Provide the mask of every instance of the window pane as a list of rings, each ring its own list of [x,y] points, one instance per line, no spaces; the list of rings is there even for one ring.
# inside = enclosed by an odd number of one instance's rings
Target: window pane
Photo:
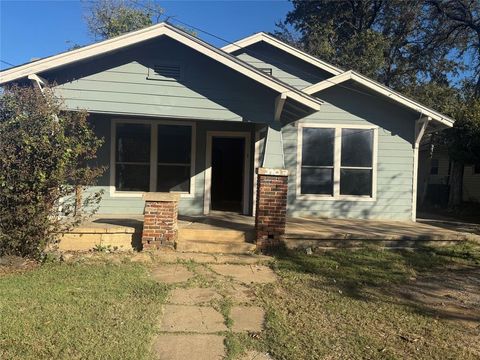
[[[115,173],[116,177],[115,181],[116,189],[122,191],[149,191],[150,165],[145,165],[117,164]]]
[[[334,152],[334,143],[335,131],[334,129],[318,128],[303,128],[302,151],[302,165],[319,166],[333,166]]]
[[[437,159],[431,159],[431,163],[430,174],[434,175],[438,175],[439,167],[439,160]]]
[[[117,124],[116,129],[116,162],[150,162],[150,125],[146,124]]]
[[[342,129],[342,138],[341,161],[341,166],[364,167],[372,167],[373,149],[373,130],[371,129],[364,130],[360,129]]]
[[[372,196],[372,170],[366,169],[341,169],[340,180],[340,195],[357,195]]]
[[[190,192],[190,166],[176,166],[162,165],[158,167],[157,182],[157,191],[162,192],[168,192],[172,191],[183,192]]]
[[[306,168],[302,167],[301,172],[301,194],[322,194],[333,195],[333,169],[327,168]]]
[[[191,150],[191,126],[162,125],[158,125],[158,163],[171,163],[190,164]]]

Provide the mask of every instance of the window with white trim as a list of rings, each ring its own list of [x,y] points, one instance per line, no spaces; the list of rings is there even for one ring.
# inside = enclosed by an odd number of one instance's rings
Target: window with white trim
[[[373,129],[361,129],[343,128],[341,131],[341,138],[336,141],[341,141],[340,185],[339,191],[341,195],[366,196],[371,197],[373,188],[373,148],[374,138]]]
[[[299,163],[300,177],[297,191],[299,195],[313,198],[326,199],[360,199],[372,199],[374,195],[374,190],[376,154],[375,145],[377,128],[358,128],[347,125],[327,127],[301,124],[299,131],[299,146],[301,146]]]
[[[192,124],[168,124],[155,122],[143,123],[134,123],[114,122],[115,142],[114,149],[114,173],[115,191],[120,192],[144,192],[148,191],[171,192],[178,192],[184,194],[191,194],[192,164],[192,145],[193,141],[192,134]]]
[[[150,173],[150,157],[151,135],[151,128],[149,124],[122,124],[116,126],[115,183],[117,191],[149,191]]]
[[[157,172],[156,191],[163,192],[169,192],[171,191],[189,193],[190,189],[191,148],[191,126],[162,125],[158,125],[158,136],[157,157],[158,167]]]

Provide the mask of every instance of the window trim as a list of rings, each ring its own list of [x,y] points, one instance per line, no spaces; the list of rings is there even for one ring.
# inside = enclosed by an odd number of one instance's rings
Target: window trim
[[[194,198],[195,194],[195,184],[196,174],[195,167],[196,145],[196,123],[192,121],[160,120],[154,119],[137,119],[133,118],[127,119],[119,119],[111,118],[110,139],[110,197],[141,198],[145,192],[141,191],[125,191],[117,190],[115,185],[116,143],[116,132],[117,124],[149,124],[151,129],[150,133],[151,137],[150,160],[150,177],[149,192],[155,191],[157,179],[157,174],[158,164],[157,159],[158,137],[158,131],[156,127],[159,125],[166,125],[191,126],[191,153],[190,176],[190,193],[180,192],[171,192],[174,193],[180,193],[180,198]]]
[[[329,124],[309,123],[298,123],[297,136],[297,155],[296,178],[296,197],[298,200],[343,201],[376,201],[377,191],[378,136],[378,126],[372,125],[344,124]],[[303,145],[303,128],[330,128],[335,130],[334,154],[333,177],[333,195],[313,194],[302,194],[301,189],[302,148]],[[369,129],[373,130],[372,177],[372,196],[350,195],[340,195],[340,188],[341,155],[341,143],[342,129]]]

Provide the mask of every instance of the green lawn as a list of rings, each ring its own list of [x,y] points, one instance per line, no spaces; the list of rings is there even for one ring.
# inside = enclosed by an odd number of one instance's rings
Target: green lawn
[[[149,346],[166,292],[166,288],[150,280],[144,267],[136,264],[126,263],[118,265],[101,262],[94,264],[56,264],[46,265],[23,274],[11,274],[0,277],[0,359],[149,359]]]
[[[480,312],[478,305],[480,298],[480,247],[471,243],[437,250],[428,249],[416,251],[385,251],[380,249],[344,250],[335,250],[316,255],[290,252],[278,257],[274,266],[281,279],[278,283],[261,289],[259,294],[267,310],[267,328],[261,339],[263,346],[277,359],[478,359],[480,355],[479,333],[480,325]]]

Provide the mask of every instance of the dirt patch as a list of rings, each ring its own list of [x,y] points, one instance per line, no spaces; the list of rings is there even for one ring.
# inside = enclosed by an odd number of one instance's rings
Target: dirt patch
[[[27,259],[21,257],[15,256],[4,256],[0,258],[0,276],[8,274],[25,272],[34,269],[39,266],[39,263],[33,260]]]
[[[474,328],[480,329],[480,267],[470,267],[468,268],[450,269],[439,272],[423,274],[415,278],[412,278],[410,282],[393,288],[392,295],[411,305],[420,306],[437,317],[449,320],[462,322],[465,325]]]

